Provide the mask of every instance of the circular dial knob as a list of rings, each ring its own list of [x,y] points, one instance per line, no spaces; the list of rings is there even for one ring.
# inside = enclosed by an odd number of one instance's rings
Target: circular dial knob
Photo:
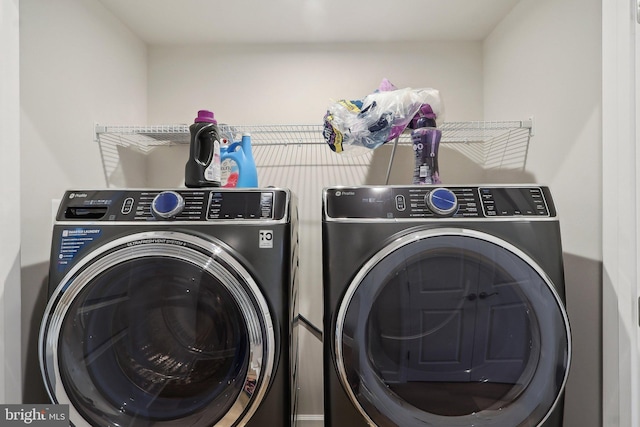
[[[433,213],[439,216],[452,216],[457,210],[458,206],[457,197],[451,190],[444,188],[436,188],[429,192],[425,198],[426,205]]]
[[[151,209],[154,216],[161,218],[172,218],[182,212],[185,204],[184,199],[179,193],[172,191],[163,191],[154,198],[151,205]]]

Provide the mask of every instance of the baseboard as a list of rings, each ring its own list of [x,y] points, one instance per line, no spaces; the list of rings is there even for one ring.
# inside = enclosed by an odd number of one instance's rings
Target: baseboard
[[[321,414],[298,414],[296,417],[296,423],[297,427],[320,427],[324,425],[324,416]]]

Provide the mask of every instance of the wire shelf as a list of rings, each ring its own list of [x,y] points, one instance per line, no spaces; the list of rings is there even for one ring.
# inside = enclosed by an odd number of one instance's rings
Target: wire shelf
[[[96,141],[136,147],[146,152],[149,147],[189,143],[189,125],[165,125],[149,126],[95,125]],[[325,144],[322,125],[234,125],[218,124],[221,134],[232,134],[238,140],[243,133],[250,133],[252,137],[252,144],[267,145],[296,144]],[[439,126],[443,133],[441,143],[474,143],[489,142],[497,138],[509,137],[514,132],[528,136],[532,128],[532,121],[483,121],[461,122],[444,122]],[[410,134],[406,132],[400,136],[399,143],[411,143]]]
[[[334,153],[324,141],[322,125],[238,125],[218,124],[222,136],[238,141],[243,133],[251,134],[252,147],[261,182],[272,182],[276,181],[293,182],[300,179],[300,175],[306,173],[295,169],[296,166],[324,169],[317,172],[331,182],[356,185],[363,182],[372,158],[373,150],[358,150],[355,154],[351,152]],[[533,122],[529,121],[501,121],[445,122],[438,127],[442,130],[441,143],[461,153],[485,169],[524,169]],[[124,148],[147,154],[158,147],[189,144],[189,126],[185,124],[151,126],[110,126],[95,125],[95,139],[99,143],[107,182],[119,163],[119,150]],[[411,144],[410,132],[405,132],[393,143],[402,144]]]

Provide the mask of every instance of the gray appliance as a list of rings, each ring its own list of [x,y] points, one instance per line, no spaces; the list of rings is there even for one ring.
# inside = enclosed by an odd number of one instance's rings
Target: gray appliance
[[[82,190],[65,192],[53,230],[49,285],[49,299],[40,330],[40,362],[44,383],[53,403],[70,404],[70,420],[74,426],[138,426],[153,427],[294,425],[297,394],[297,333],[294,320],[297,314],[298,229],[296,199],[289,190],[272,188],[243,190],[213,188],[205,189],[147,190]]]
[[[408,427],[438,426],[513,427],[535,426],[560,427],[563,421],[563,395],[571,358],[570,328],[564,302],[565,295],[559,222],[549,188],[535,185],[433,187],[429,186],[331,187],[323,192],[324,397],[325,425],[333,427],[395,426]]]

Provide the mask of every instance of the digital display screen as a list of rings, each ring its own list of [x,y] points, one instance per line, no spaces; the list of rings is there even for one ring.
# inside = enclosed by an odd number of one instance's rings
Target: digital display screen
[[[273,202],[274,196],[273,192],[217,192],[213,191],[211,196],[208,213],[208,219],[269,219],[273,218]]]
[[[486,216],[545,216],[549,214],[548,209],[540,188],[481,188],[480,192]]]

